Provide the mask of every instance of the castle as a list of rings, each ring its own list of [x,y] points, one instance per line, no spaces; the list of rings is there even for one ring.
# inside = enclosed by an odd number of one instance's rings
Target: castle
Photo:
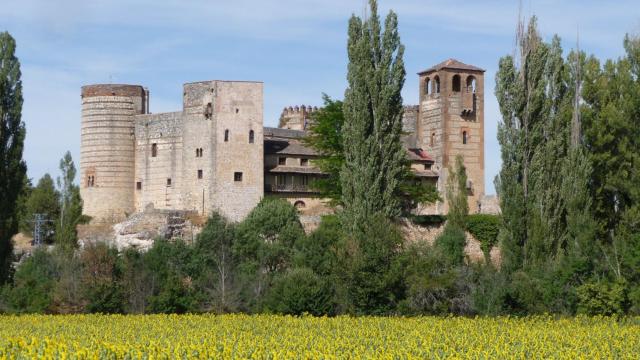
[[[81,196],[84,202],[84,213],[95,220],[115,223],[150,206],[159,209],[191,211],[205,216],[215,210],[233,221],[241,221],[265,195],[286,198],[303,212],[322,211],[326,204],[309,185],[314,179],[324,175],[313,164],[318,155],[301,142],[315,108],[305,106],[284,108],[278,128],[263,127],[263,86],[262,82],[214,80],[184,84],[182,111],[156,114],[149,113],[149,91],[142,86],[106,84],[82,86],[81,177]],[[467,185],[470,212],[481,212],[484,189],[484,111],[483,82],[484,70],[450,59],[420,73],[419,106],[405,106],[403,127],[406,134],[403,139],[413,171],[422,181],[435,183],[444,197],[448,166],[452,165],[457,154],[463,155],[469,179]],[[422,213],[447,213],[446,199],[441,203],[419,209]]]

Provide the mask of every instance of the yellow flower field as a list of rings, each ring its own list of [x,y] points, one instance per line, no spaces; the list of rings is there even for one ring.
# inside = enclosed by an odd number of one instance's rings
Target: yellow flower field
[[[243,315],[148,315],[134,316],[104,315],[81,315],[61,316],[28,315],[24,316],[0,316],[0,359],[52,358],[86,359],[241,358],[262,359],[266,358],[333,359],[351,358],[402,359],[446,358],[471,358],[476,359],[499,358],[519,359],[540,358],[588,359],[599,358],[619,358],[638,359],[640,355],[640,317],[617,320],[606,318],[579,318],[555,320],[546,316],[521,318],[457,318],[419,317],[415,318],[351,317],[323,318],[264,315],[253,316]]]

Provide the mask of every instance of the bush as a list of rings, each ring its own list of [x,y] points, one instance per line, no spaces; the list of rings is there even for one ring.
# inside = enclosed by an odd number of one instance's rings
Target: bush
[[[501,220],[500,216],[487,214],[476,214],[467,216],[466,221],[466,229],[471,234],[481,243],[481,247],[485,255],[488,254],[492,247],[496,244],[501,224]]]
[[[334,309],[332,298],[332,293],[328,285],[310,269],[306,268],[295,268],[276,278],[266,300],[266,309],[278,313],[285,314],[300,315],[304,313],[308,313],[317,316],[332,314]]]
[[[625,310],[626,300],[626,284],[622,281],[613,282],[603,281],[584,283],[577,288],[577,295],[579,300],[578,309],[579,313],[590,315],[610,315],[623,314]]]
[[[410,215],[410,219],[414,224],[424,226],[439,226],[445,223],[447,219],[445,215]]]
[[[446,313],[449,308],[449,290],[453,285],[455,277],[452,271],[444,263],[440,255],[440,251],[425,244],[415,244],[408,248],[403,255],[403,261],[405,264],[405,270],[404,281],[406,289],[406,298],[401,302],[400,311],[404,314],[410,315],[429,314],[437,314]]]
[[[157,313],[181,313],[196,311],[196,295],[192,287],[193,271],[191,264],[194,252],[192,247],[187,246],[183,241],[170,242],[163,239],[157,239],[152,247],[143,257],[144,267],[148,273],[148,279],[151,283],[152,288],[148,310]]]
[[[43,313],[49,311],[53,301],[52,294],[56,284],[56,261],[52,254],[41,248],[34,251],[32,255],[25,260],[16,270],[13,286],[6,286],[2,294],[7,312],[18,313]]]
[[[464,260],[464,250],[466,243],[466,238],[463,230],[455,226],[447,225],[441,235],[435,240],[435,244],[441,252],[443,257],[448,263],[448,265],[454,266],[461,265]]]
[[[341,251],[340,268],[344,270],[344,283],[346,287],[346,297],[352,312],[361,315],[374,315],[387,314],[395,311],[397,305],[404,297],[404,285],[398,256],[402,248],[403,239],[395,224],[380,215],[370,218],[363,233],[344,238],[341,244]]]
[[[125,300],[119,284],[118,252],[115,248],[111,248],[103,243],[97,243],[86,246],[80,256],[82,264],[82,274],[81,281],[84,298],[88,301],[85,310],[89,312],[106,313],[123,313],[125,306]]]
[[[327,276],[333,273],[337,264],[336,251],[337,244],[340,242],[343,236],[341,223],[338,217],[334,215],[328,215],[322,217],[319,227],[312,233],[308,236],[301,237],[296,245],[295,264],[300,267],[307,267],[314,271],[318,276]]]

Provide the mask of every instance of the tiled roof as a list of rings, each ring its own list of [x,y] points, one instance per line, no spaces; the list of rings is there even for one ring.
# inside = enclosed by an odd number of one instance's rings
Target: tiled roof
[[[449,59],[442,62],[426,70],[422,71],[418,73],[420,75],[436,71],[443,69],[452,69],[459,70],[474,71],[485,72],[485,70],[475,66],[466,64],[459,61],[455,59]]]
[[[264,145],[264,150],[265,154],[276,154],[289,155],[312,156],[317,156],[318,154],[312,149],[303,145],[300,141],[296,140],[274,139],[272,140],[266,139]]]
[[[425,151],[423,149],[417,148],[411,148],[407,149],[407,156],[410,161],[423,162],[434,162],[433,158]]]
[[[305,136],[305,131],[278,128],[264,127],[263,132],[265,138],[271,138],[294,139],[299,139]]]
[[[320,175],[324,173],[319,169],[315,167],[311,166],[277,166],[267,171],[271,173],[291,173],[312,174],[316,174]]]
[[[432,170],[413,170],[414,174],[419,177],[433,178],[437,178],[439,176],[438,173]]]

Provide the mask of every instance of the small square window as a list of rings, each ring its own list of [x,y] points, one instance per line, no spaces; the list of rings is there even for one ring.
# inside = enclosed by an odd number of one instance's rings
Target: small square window
[[[243,173],[241,172],[235,172],[234,175],[234,181],[236,182],[240,182],[242,181]]]
[[[286,165],[286,157],[279,157],[278,160],[278,165]]]
[[[425,163],[424,166],[424,170],[431,170],[432,166],[431,164]]]
[[[203,177],[203,170],[199,169],[197,172],[198,179],[202,179]]]
[[[172,180],[171,178],[167,178],[166,182],[166,186],[169,187],[172,185]]]
[[[301,166],[308,166],[309,162],[309,159],[305,158],[301,158],[300,161]]]
[[[137,190],[141,190],[142,188],[142,183],[143,182],[140,181],[136,182],[136,188]]]

